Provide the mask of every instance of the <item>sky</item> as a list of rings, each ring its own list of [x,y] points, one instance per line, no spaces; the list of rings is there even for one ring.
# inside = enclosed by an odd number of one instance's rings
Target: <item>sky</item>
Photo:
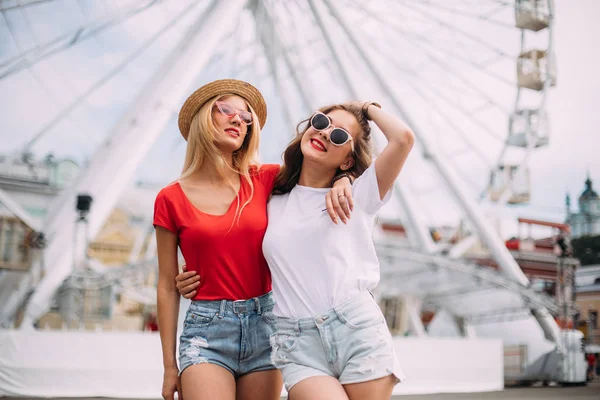
[[[477,199],[500,152],[507,129],[507,113],[492,107],[481,107],[485,95],[509,111],[514,105],[515,89],[468,66],[464,61],[491,63],[488,70],[514,82],[514,58],[519,49],[519,30],[498,27],[494,24],[461,17],[461,13],[483,15],[494,9],[494,2],[457,2],[439,0],[420,4],[407,0],[388,7],[384,1],[370,4],[378,18],[392,17],[385,26],[354,6],[347,9],[349,23],[365,43],[387,54],[373,53],[374,64],[403,106],[404,114],[414,121],[417,135],[427,137],[448,160],[442,168],[455,168],[470,195]],[[73,158],[83,164],[105,138],[160,65],[208,1],[188,10],[188,2],[164,1],[85,41],[47,58],[34,66],[0,80],[0,153],[13,153],[60,114],[65,113],[31,149],[40,156],[50,151],[62,157]],[[575,200],[582,191],[586,173],[600,186],[600,131],[600,77],[596,72],[600,57],[596,50],[600,29],[595,20],[600,16],[599,0],[557,0],[552,38],[558,73],[557,85],[550,90],[546,102],[551,125],[550,145],[536,150],[530,158],[531,200],[529,205],[497,208],[484,201],[481,206],[488,214],[500,216],[505,237],[515,231],[515,218],[519,216],[564,221],[564,197],[568,191]],[[248,12],[230,17],[234,29],[225,35],[215,62],[201,72],[193,86],[235,74],[258,85],[269,103],[269,120],[262,134],[261,157],[263,162],[278,162],[292,130],[283,113],[288,107],[294,122],[306,116],[289,70],[279,61],[280,87],[274,86]],[[55,0],[24,8],[5,10],[0,21],[0,64],[62,34],[73,32],[79,27],[123,10],[134,10],[145,2],[123,1]],[[297,44],[289,59],[299,73],[310,71],[301,82],[312,102],[310,107],[351,98],[353,93],[343,89],[343,80],[315,26],[302,19],[285,20],[284,8],[290,7],[296,14],[311,11],[282,2],[270,2],[284,38]],[[428,224],[455,224],[463,214],[436,170],[420,156],[424,148],[419,145],[411,155],[400,184],[417,199],[418,212]],[[133,178],[162,185],[176,178],[186,146],[176,130],[176,107],[171,119]],[[377,100],[396,112],[391,97],[382,93],[370,70],[362,64],[357,52],[338,38],[333,45],[352,69],[355,90],[361,98]],[[179,13],[178,21],[114,77],[81,101],[77,99]],[[527,48],[547,44],[548,32],[527,33]],[[383,213],[388,218],[403,217],[394,201]],[[507,8],[493,16],[509,23],[513,12]],[[529,92],[522,97],[536,105],[540,97]],[[343,34],[337,25],[328,23],[334,38]],[[495,50],[511,55],[496,62]],[[469,142],[462,140],[455,127],[460,126]],[[268,41],[275,43],[277,39],[267,33]],[[3,2],[0,7],[9,8],[10,2]],[[427,3],[441,5],[437,9]]]

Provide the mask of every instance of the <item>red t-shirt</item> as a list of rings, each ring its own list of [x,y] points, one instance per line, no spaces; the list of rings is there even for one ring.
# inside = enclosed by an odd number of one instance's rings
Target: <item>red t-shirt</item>
[[[252,200],[244,208],[238,221],[236,214],[238,200],[234,199],[226,214],[218,216],[204,213],[195,207],[186,196],[178,183],[171,184],[160,191],[157,196],[154,208],[154,225],[163,227],[178,235],[180,248],[188,271],[197,271],[201,278],[201,282],[194,300],[231,300],[248,299],[260,296],[271,290],[271,275],[262,251],[262,242],[267,226],[267,200],[273,188],[275,178],[280,169],[280,165],[266,164],[259,168],[251,167],[250,174],[254,189]],[[242,179],[239,193],[240,207],[248,200],[251,191],[246,179]]]

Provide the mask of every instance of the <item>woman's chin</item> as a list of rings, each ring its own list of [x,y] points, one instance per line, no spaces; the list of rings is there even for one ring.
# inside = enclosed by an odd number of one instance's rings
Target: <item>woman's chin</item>
[[[232,153],[238,150],[242,147],[243,141],[244,140],[241,140],[229,137],[230,138],[224,138],[215,143],[217,147],[221,152],[226,153]]]

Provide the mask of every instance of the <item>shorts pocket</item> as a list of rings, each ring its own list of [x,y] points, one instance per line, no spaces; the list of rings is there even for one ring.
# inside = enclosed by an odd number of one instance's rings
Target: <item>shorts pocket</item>
[[[336,312],[345,325],[352,329],[363,329],[372,327],[381,324],[384,319],[383,315],[375,302],[364,302],[358,305],[347,306],[336,310]]]
[[[204,327],[209,325],[215,318],[217,314],[216,310],[197,308],[193,309],[189,309],[187,313],[186,318],[184,322],[184,326],[192,328],[199,327]]]
[[[271,345],[274,352],[283,351],[288,353],[293,351],[297,347],[299,339],[299,335],[295,333],[283,332],[275,332],[271,337]]]

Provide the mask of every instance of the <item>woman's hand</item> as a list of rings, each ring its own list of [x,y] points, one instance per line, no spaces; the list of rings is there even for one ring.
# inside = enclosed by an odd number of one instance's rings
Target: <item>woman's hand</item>
[[[176,366],[171,367],[165,367],[164,371],[162,392],[162,396],[164,400],[174,400],[174,393],[177,392],[179,400],[183,400],[179,372]]]
[[[185,263],[182,267],[182,273],[178,274],[175,278],[176,283],[176,287],[178,291],[184,298],[191,299],[197,294],[197,289],[200,284],[200,277],[196,271],[187,271]]]
[[[337,180],[331,190],[326,194],[326,209],[330,217],[335,224],[338,223],[337,218],[339,217],[345,225],[350,217],[351,211],[353,210],[352,189],[351,191],[352,186],[348,177],[344,177]]]

